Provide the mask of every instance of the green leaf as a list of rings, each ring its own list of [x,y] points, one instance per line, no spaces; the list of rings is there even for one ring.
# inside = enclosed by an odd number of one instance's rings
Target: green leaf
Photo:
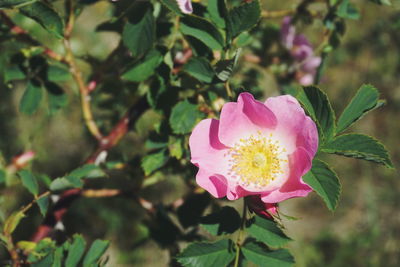
[[[29,171],[25,170],[22,170],[18,172],[18,174],[21,179],[23,186],[28,189],[28,191],[32,193],[33,195],[37,195],[39,190],[38,184],[36,179],[33,174]]]
[[[53,191],[59,191],[71,188],[81,188],[83,185],[81,178],[69,175],[69,176],[58,178],[57,178],[51,182],[50,186],[50,190]]]
[[[341,186],[337,174],[324,162],[318,159],[314,159],[312,165],[312,169],[305,175],[303,177],[304,182],[311,186],[319,196],[323,199],[327,206],[330,211],[335,210],[337,205],[341,189]]]
[[[249,30],[256,25],[261,17],[261,10],[259,0],[253,0],[250,2],[248,1],[241,5],[232,9],[229,13],[226,20],[227,30],[227,40],[231,40],[236,37],[241,33]]]
[[[225,60],[221,60],[216,64],[215,71],[216,75],[220,81],[224,82],[228,80],[232,74],[233,70],[236,65],[241,52],[241,48],[238,48],[236,52],[234,57],[231,59]]]
[[[331,140],[335,134],[336,130],[335,119],[335,114],[332,108],[327,95],[323,91],[318,88],[314,86],[308,86],[303,88],[297,96],[297,97],[313,120],[316,121],[319,128],[320,139],[321,143]]]
[[[76,169],[69,174],[69,176],[73,176],[79,178],[96,178],[103,177],[106,175],[104,171],[98,166],[94,164],[86,164],[81,167]]]
[[[132,8],[133,12],[130,16],[129,22],[125,24],[122,34],[122,40],[126,47],[128,47],[134,57],[136,57],[144,54],[153,47],[155,39],[155,22],[152,11],[151,4],[147,3],[138,3]]]
[[[21,80],[26,78],[26,76],[19,66],[15,65],[11,65],[11,66],[5,68],[4,71],[4,82],[7,83],[14,80]]]
[[[227,10],[225,2],[225,0],[208,0],[207,8],[208,12],[210,15],[211,20],[217,27],[221,28],[225,28],[226,24],[225,19],[227,15]]]
[[[37,205],[39,206],[40,212],[43,215],[41,216],[45,216],[46,215],[49,203],[49,198],[48,196],[44,196],[38,199],[37,200]]]
[[[202,82],[208,83],[212,83],[214,76],[215,78],[215,73],[208,60],[204,58],[191,58],[189,62],[184,65],[183,70],[195,78]]]
[[[358,20],[360,17],[360,15],[356,7],[348,0],[343,0],[341,4],[339,6],[337,10],[337,15],[345,19],[349,19]]]
[[[213,213],[201,218],[201,226],[205,229],[211,234],[214,235],[231,234],[238,230],[240,226],[241,222],[241,218],[237,211],[234,208],[225,206],[220,211]]]
[[[104,240],[95,240],[89,250],[84,259],[83,263],[83,267],[90,267],[97,266],[96,264],[100,258],[105,252],[109,245],[109,242]]]
[[[181,253],[177,257],[178,262],[187,267],[194,267],[217,266],[227,266],[233,259],[235,255],[233,252],[232,247],[233,246],[232,241],[225,239],[212,243],[208,243],[204,242],[198,243],[192,243]]]
[[[71,75],[68,69],[67,68],[55,65],[49,65],[48,67],[47,74],[49,81],[56,82],[63,82],[68,81],[71,79]]]
[[[55,251],[54,250],[54,255],[53,262],[51,266],[52,267],[62,267],[63,251],[63,247],[57,247]]]
[[[3,233],[9,235],[11,235],[14,231],[20,222],[22,218],[26,217],[25,216],[24,212],[20,211],[16,211],[9,216],[4,223],[3,229]]]
[[[30,18],[34,20],[38,23],[44,28],[48,31],[53,34],[58,38],[63,38],[64,25],[63,21],[57,12],[53,8],[46,4],[42,2],[36,2],[30,5],[25,6],[20,9],[21,13]]]
[[[152,172],[161,167],[167,162],[168,158],[167,154],[165,149],[162,150],[158,152],[146,155],[142,160],[141,165],[144,171],[146,176],[150,175]]]
[[[248,242],[243,246],[241,250],[245,258],[251,261],[259,266],[267,266],[282,267],[286,267],[293,266],[294,262],[294,258],[287,249],[282,249],[271,251],[265,248],[261,245],[255,242]]]
[[[160,0],[162,4],[168,8],[170,10],[174,12],[178,15],[183,15],[183,14],[180,9],[178,5],[176,0]]]
[[[143,60],[135,64],[127,71],[122,75],[122,79],[123,79],[134,82],[140,82],[146,80],[151,76],[154,74],[155,70],[160,64],[163,60],[163,56],[158,50],[152,49],[146,56]]]
[[[177,138],[173,136],[169,136],[168,144],[168,148],[170,156],[173,157],[174,157],[179,160],[180,159],[182,158],[183,154],[183,141],[181,138]]]
[[[337,126],[337,134],[342,132],[349,127],[358,120],[364,115],[368,112],[382,105],[382,102],[379,102],[379,93],[377,89],[371,85],[362,85],[356,94],[352,99],[341,115],[338,121]]]
[[[28,81],[27,87],[21,99],[19,107],[20,112],[25,113],[23,114],[31,115],[36,112],[40,104],[42,97],[42,89],[40,85],[35,82],[30,81],[29,83]]]
[[[265,243],[269,246],[276,247],[281,247],[288,243],[291,239],[285,235],[281,229],[277,225],[274,221],[270,220],[257,216],[255,216],[253,220],[247,227],[247,231],[251,236],[255,238],[259,241]]]
[[[0,0],[0,8],[17,8],[21,6],[30,4],[35,2],[38,0]]]
[[[213,24],[206,20],[200,17],[187,15],[181,19],[180,28],[181,32],[185,35],[191,36],[201,41],[205,45],[214,50],[221,50],[224,45],[224,40],[221,34]]]
[[[76,234],[73,236],[73,240],[68,250],[68,254],[65,263],[65,267],[76,267],[80,261],[85,251],[86,243],[86,242],[81,235]]]
[[[66,106],[68,101],[67,95],[65,94],[63,89],[55,83],[53,82],[46,82],[45,85],[48,95],[48,100],[49,114],[53,114],[60,109]]]
[[[205,115],[199,111],[198,106],[190,103],[186,100],[178,102],[173,108],[169,120],[172,129],[175,134],[185,134],[191,132],[193,128],[201,118],[202,119]]]
[[[369,136],[360,134],[346,134],[337,137],[322,148],[323,152],[331,153],[366,160],[385,165],[386,167],[393,168],[393,165],[390,159],[388,152],[384,146],[380,142]]]

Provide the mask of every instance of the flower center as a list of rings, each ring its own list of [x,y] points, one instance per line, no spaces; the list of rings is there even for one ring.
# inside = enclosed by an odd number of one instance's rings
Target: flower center
[[[279,141],[272,139],[272,134],[266,137],[260,132],[256,135],[252,135],[245,139],[241,139],[229,150],[228,154],[231,156],[230,163],[229,175],[236,179],[239,179],[239,183],[246,188],[259,189],[265,188],[270,182],[275,180],[279,175],[284,173],[283,163],[288,161],[285,158],[286,154],[286,150],[279,145]]]

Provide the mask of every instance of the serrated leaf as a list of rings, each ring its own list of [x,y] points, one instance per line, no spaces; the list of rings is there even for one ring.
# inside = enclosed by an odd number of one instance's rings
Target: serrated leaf
[[[25,6],[20,9],[21,13],[30,18],[34,20],[38,23],[45,29],[56,36],[58,38],[63,38],[64,32],[64,26],[63,21],[57,12],[50,6],[42,2],[36,2],[32,4]]]
[[[193,128],[199,120],[205,116],[201,113],[196,105],[190,103],[186,100],[177,103],[173,108],[169,119],[170,125],[172,129],[175,134],[185,134],[191,132]]]
[[[208,60],[204,58],[191,58],[189,62],[184,65],[183,70],[195,78],[202,82],[208,83],[212,82],[215,75],[214,71],[210,64]]]
[[[109,242],[104,240],[95,240],[91,246],[84,259],[83,263],[83,267],[90,267],[97,266],[96,264],[99,260],[102,255],[104,254],[107,249],[109,245]]]
[[[134,57],[136,57],[144,54],[153,47],[155,39],[155,22],[151,6],[149,3],[137,3],[133,8],[133,14],[130,15],[131,19],[125,24],[122,34],[122,39],[124,44],[131,52]]]
[[[366,135],[358,134],[346,134],[337,137],[322,148],[323,152],[331,153],[370,161],[381,164],[393,169],[393,165],[390,159],[388,152],[384,146],[378,141],[373,138]]]
[[[281,247],[288,243],[291,239],[285,235],[281,229],[277,225],[274,221],[262,218],[263,217],[255,216],[252,222],[246,228],[248,233],[259,241],[265,243],[269,246],[276,247]]]
[[[71,188],[81,188],[83,185],[83,183],[81,179],[77,177],[73,176],[67,176],[65,177],[57,178],[51,182],[50,186],[50,190],[53,191],[59,191]]]
[[[232,9],[228,14],[226,19],[227,33],[227,40],[231,40],[238,36],[241,33],[249,30],[256,25],[261,17],[261,10],[259,0],[251,0],[253,1],[248,1],[241,5]]]
[[[27,83],[27,87],[21,99],[19,107],[20,112],[25,113],[23,114],[31,115],[36,112],[40,104],[42,97],[42,89],[40,85],[35,83],[31,81]]]
[[[234,208],[225,206],[219,211],[208,215],[202,218],[200,222],[202,227],[207,230],[210,234],[214,235],[231,234],[238,230],[240,226],[241,222],[241,218],[237,211]]]
[[[74,170],[69,174],[69,176],[73,176],[79,178],[96,178],[103,177],[106,175],[104,171],[98,166],[94,164],[86,164]]]
[[[318,195],[323,199],[327,206],[330,211],[335,210],[337,205],[341,189],[341,186],[337,174],[324,162],[315,158],[313,161],[311,170],[307,174],[303,176],[303,181],[313,188]]]
[[[314,86],[308,86],[303,88],[297,96],[297,97],[311,117],[316,121],[319,129],[321,143],[328,141],[334,137],[336,131],[335,118],[335,114],[332,108],[327,95],[323,91],[318,88]]]
[[[22,170],[18,172],[18,174],[24,187],[28,189],[28,191],[34,195],[37,195],[39,190],[38,184],[36,179],[34,175],[29,171],[25,170]]]
[[[255,242],[247,242],[241,249],[242,252],[245,258],[251,261],[259,266],[273,266],[286,267],[293,266],[294,262],[294,258],[287,249],[282,249],[271,251],[267,249],[261,245]]]
[[[178,262],[187,267],[193,267],[216,266],[227,266],[233,259],[235,255],[233,252],[232,247],[233,245],[231,241],[227,239],[223,239],[214,243],[208,243],[204,242],[198,243],[192,243],[181,253],[177,257]]]
[[[149,154],[144,157],[143,158],[141,164],[146,176],[151,174],[151,173],[159,168],[160,168],[167,162],[168,158],[167,154],[165,149],[162,150],[158,152]]]
[[[337,125],[337,133],[341,133],[368,112],[382,105],[382,102],[378,102],[379,98],[379,93],[377,89],[371,85],[362,85],[343,112],[338,120]]]
[[[154,49],[153,48],[146,56],[143,60],[135,64],[127,71],[122,75],[122,79],[134,82],[140,82],[146,80],[152,75],[154,74],[155,70],[160,64],[163,60],[163,56],[162,55],[158,50]]]
[[[73,238],[72,244],[69,246],[68,253],[65,263],[65,267],[76,267],[80,261],[85,251],[86,243],[86,242],[81,235],[75,234]]]
[[[49,198],[48,196],[44,196],[37,199],[37,205],[39,206],[40,212],[43,215],[41,216],[45,216],[46,215],[49,203]]]
[[[38,0],[0,0],[0,8],[17,8],[21,6],[30,4],[37,1]]]
[[[214,50],[221,50],[224,45],[224,40],[221,34],[213,24],[206,20],[200,17],[189,15],[182,17],[180,24],[180,29],[183,34],[193,37],[201,41],[205,45],[210,48]]]
[[[226,24],[225,19],[227,15],[227,9],[226,7],[225,0],[208,0],[207,6],[207,10],[210,15],[211,20],[217,27],[221,28],[225,28]]]

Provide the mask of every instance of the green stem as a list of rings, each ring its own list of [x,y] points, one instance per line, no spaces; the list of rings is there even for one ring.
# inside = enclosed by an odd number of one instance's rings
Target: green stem
[[[235,258],[234,267],[238,267],[239,266],[240,250],[242,243],[241,245],[242,240],[242,236],[244,229],[247,217],[247,207],[244,197],[243,200],[243,205],[242,218],[240,227],[236,243],[236,254]]]

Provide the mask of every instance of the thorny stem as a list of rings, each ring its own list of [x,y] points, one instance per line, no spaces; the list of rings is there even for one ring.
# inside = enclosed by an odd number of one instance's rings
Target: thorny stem
[[[74,79],[78,86],[80,94],[82,110],[84,120],[87,127],[90,133],[99,141],[103,140],[103,136],[94,120],[92,111],[91,109],[89,91],[83,79],[81,70],[77,66],[73,53],[70,42],[70,36],[72,32],[74,26],[75,18],[73,10],[73,0],[69,0],[69,9],[70,7],[68,22],[65,30],[65,34],[64,45],[66,53],[65,60],[70,67],[70,71]]]
[[[242,218],[241,223],[236,242],[236,254],[235,258],[234,267],[238,267],[239,266],[240,250],[240,249],[242,245],[242,237],[245,225],[247,218],[247,205],[245,200],[243,197],[243,203]]]

